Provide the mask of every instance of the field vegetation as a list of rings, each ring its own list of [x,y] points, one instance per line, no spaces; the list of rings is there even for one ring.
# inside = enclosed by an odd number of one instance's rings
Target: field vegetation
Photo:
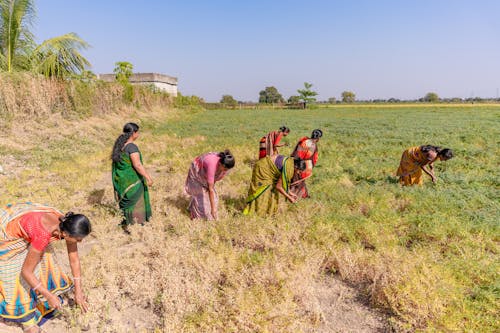
[[[5,171],[0,176],[0,201],[5,203],[25,200],[49,203],[59,208],[89,214],[95,230],[82,245],[83,278],[92,311],[81,317],[76,309],[67,313],[64,328],[73,333],[83,329],[98,332],[312,332],[324,330],[325,316],[313,292],[318,282],[339,279],[358,289],[360,297],[389,316],[389,326],[396,331],[452,331],[499,332],[499,166],[500,107],[494,105],[340,106],[307,110],[204,110],[195,104],[196,98],[182,97],[176,106],[158,103],[117,104],[113,107],[85,107],[70,114],[49,109],[41,114],[35,106],[26,114],[9,113],[0,107],[0,115],[9,126],[0,133],[0,163]],[[322,128],[324,135],[319,143],[320,157],[309,186],[311,198],[292,205],[283,203],[279,215],[272,218],[245,217],[241,215],[260,136],[282,125],[290,126],[289,147],[282,148],[281,153],[289,154],[296,141],[316,128]],[[114,201],[110,176],[110,150],[126,121],[139,122],[141,136],[137,142],[142,152],[145,165],[156,181],[152,189],[153,221],[145,227],[133,226],[131,236],[123,234],[118,226],[120,214]],[[217,187],[221,198],[218,222],[191,221],[186,211],[188,200],[182,189],[191,160],[200,153],[230,148],[236,158],[236,167]],[[456,158],[436,165],[437,185],[427,180],[423,187],[401,188],[394,176],[402,151],[408,147],[422,144],[432,144],[453,148]],[[112,90],[97,102],[112,95]]]

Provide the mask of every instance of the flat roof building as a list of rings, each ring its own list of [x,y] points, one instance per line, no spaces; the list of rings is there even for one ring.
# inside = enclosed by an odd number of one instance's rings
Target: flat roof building
[[[156,73],[135,73],[130,76],[129,81],[131,84],[146,85],[151,85],[165,92],[166,92],[172,96],[176,97],[178,92],[177,87],[178,79],[167,75]],[[97,77],[99,79],[108,82],[112,82],[116,81],[116,74],[98,74]]]

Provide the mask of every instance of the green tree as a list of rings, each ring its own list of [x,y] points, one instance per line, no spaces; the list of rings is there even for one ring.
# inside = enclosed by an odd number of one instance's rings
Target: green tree
[[[228,95],[223,95],[220,101],[220,103],[225,105],[228,106],[234,107],[238,105],[238,102],[232,97],[234,96]]]
[[[115,63],[114,73],[117,81],[123,86],[124,90],[123,94],[124,100],[128,102],[132,102],[134,98],[134,90],[132,85],[129,81],[130,76],[133,74],[133,66],[130,62],[120,61]]]
[[[129,62],[121,61],[119,61],[115,63],[115,67],[113,71],[115,74],[116,80],[121,83],[129,82],[129,78],[133,73],[133,65]]]
[[[294,95],[293,95],[288,98],[288,103],[292,104],[296,104],[300,103],[300,96]]]
[[[0,70],[9,72],[16,71],[31,71],[49,76],[62,77],[74,74],[78,74],[91,64],[80,54],[80,50],[88,48],[90,46],[74,33],[70,33],[49,39],[38,45],[35,43],[33,34],[30,30],[35,13],[34,0],[0,0]]]
[[[423,101],[428,102],[437,102],[439,101],[439,97],[436,93],[432,92],[429,92],[424,96]]]
[[[311,90],[311,89],[313,85],[310,83],[304,82],[304,89],[300,89],[296,91],[300,94],[299,95],[300,99],[304,102],[304,107],[310,103],[315,102],[316,100],[315,96],[319,93],[316,92]]]
[[[267,87],[263,90],[259,92],[259,103],[270,103],[268,104],[275,103],[282,103],[284,102],[284,98],[282,96],[274,86],[270,86],[272,87]]]
[[[355,94],[353,92],[349,91],[345,91],[341,93],[342,98],[342,102],[347,103],[351,103],[355,102]]]

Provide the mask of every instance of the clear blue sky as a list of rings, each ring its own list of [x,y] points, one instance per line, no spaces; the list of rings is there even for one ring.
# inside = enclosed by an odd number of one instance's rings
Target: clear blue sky
[[[306,1],[288,0],[175,0],[43,0],[35,2],[37,10],[34,31],[39,42],[71,31],[77,33],[93,47],[83,53],[92,62],[94,73],[111,73],[116,61],[130,61],[136,72],[157,72],[178,77],[181,94],[202,96],[206,101],[218,101],[225,93],[243,101],[256,101],[260,90],[273,85],[287,98],[308,81],[319,94],[318,99],[339,98],[342,91],[353,91],[358,99],[391,98],[412,99],[422,97],[428,92],[435,92],[441,97],[497,97],[500,89],[500,0],[312,0]]]

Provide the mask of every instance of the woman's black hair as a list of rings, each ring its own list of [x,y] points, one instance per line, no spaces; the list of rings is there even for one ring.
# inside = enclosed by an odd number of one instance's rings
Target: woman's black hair
[[[227,149],[222,152],[221,151],[218,155],[220,158],[219,162],[227,169],[229,169],[233,168],[235,164],[235,160],[234,157],[228,149]]]
[[[278,129],[282,132],[289,133],[290,131],[290,130],[287,126],[283,126]]]
[[[448,148],[443,148],[445,149],[440,149],[439,153],[438,151],[438,156],[442,156],[443,157],[447,160],[452,158],[454,155],[452,150]]]
[[[117,139],[114,144],[114,146],[112,152],[111,158],[113,162],[119,162],[121,157],[122,150],[125,143],[132,135],[134,133],[138,131],[139,130],[139,126],[137,124],[133,123],[128,123],[124,125],[123,132]]]
[[[441,152],[441,148],[437,146],[429,145],[422,145],[420,148],[423,153],[427,153],[431,151],[435,151],[435,152],[439,153],[440,150]]]
[[[294,158],[294,168],[300,170],[300,171],[304,171],[306,168],[306,161],[299,158]]]
[[[59,217],[59,222],[60,220],[59,227],[60,231],[67,233],[71,237],[78,238],[82,238],[87,236],[91,231],[91,226],[90,222],[86,216],[81,214],[75,214],[72,212],[68,212],[63,216]]]
[[[313,130],[313,131],[311,135],[311,139],[317,139],[321,138],[323,134],[322,130],[318,129],[317,129]]]

